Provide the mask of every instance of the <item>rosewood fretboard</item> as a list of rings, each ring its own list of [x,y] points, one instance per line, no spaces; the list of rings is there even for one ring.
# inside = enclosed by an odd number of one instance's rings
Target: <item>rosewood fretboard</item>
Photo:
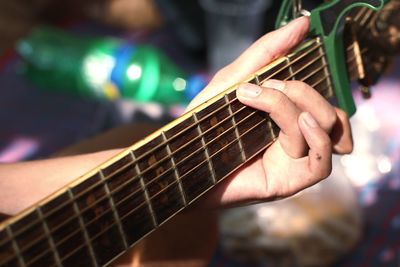
[[[0,266],[101,266],[106,265],[138,241],[207,191],[265,148],[276,138],[279,130],[266,114],[243,105],[236,98],[235,85],[233,87],[173,122],[72,183],[30,209],[0,225]],[[271,78],[285,80],[295,79],[303,81],[311,85],[325,97],[329,98],[333,96],[329,72],[324,56],[324,52],[319,39],[313,39],[304,44],[295,52],[274,62],[246,80],[256,84]]]

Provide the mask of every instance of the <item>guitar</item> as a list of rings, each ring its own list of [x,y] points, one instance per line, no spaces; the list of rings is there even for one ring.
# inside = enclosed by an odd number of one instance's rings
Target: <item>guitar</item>
[[[271,144],[277,137],[279,130],[266,114],[243,105],[236,98],[235,85],[177,119],[61,189],[32,207],[0,224],[0,266],[105,266],[194,201]],[[309,38],[292,53],[273,62],[247,78],[245,82],[259,84],[271,78],[285,80],[295,79],[306,82],[327,99],[334,101],[350,115],[355,111],[348,80],[359,80],[366,87],[378,79],[379,74],[388,63],[392,52],[396,50],[398,43],[385,35],[387,31],[377,29],[378,25],[390,22],[393,13],[399,5],[397,1],[372,0],[366,1],[336,0],[320,6],[310,13],[312,25]],[[278,21],[279,26],[290,20],[288,7],[292,1],[288,0],[283,4]],[[372,67],[365,64],[373,60]],[[394,49],[377,49],[386,46]],[[341,21],[346,22],[346,27],[342,27]]]

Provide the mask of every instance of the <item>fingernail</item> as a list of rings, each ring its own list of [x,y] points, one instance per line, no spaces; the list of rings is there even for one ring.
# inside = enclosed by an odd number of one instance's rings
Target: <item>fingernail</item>
[[[285,87],[285,82],[279,80],[271,79],[266,81],[261,85],[264,87],[275,89],[281,91],[283,91]]]
[[[254,98],[261,94],[262,89],[261,87],[253,84],[247,83],[243,83],[241,84],[240,84],[237,90],[237,94],[241,95],[242,97],[249,98]]]
[[[316,121],[310,113],[306,112],[305,111],[302,115],[302,118],[306,125],[307,125],[312,128],[315,128],[319,126],[318,122]]]

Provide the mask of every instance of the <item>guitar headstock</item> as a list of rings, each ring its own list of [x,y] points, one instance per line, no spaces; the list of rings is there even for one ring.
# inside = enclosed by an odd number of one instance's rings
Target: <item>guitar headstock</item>
[[[346,46],[352,46],[351,50],[347,51],[347,58],[357,58],[353,65],[357,65],[350,73],[351,80],[358,80],[364,90],[362,91],[364,96],[370,96],[367,88],[377,82],[391,62],[394,55],[400,52],[400,1],[396,0],[392,0],[380,10],[376,12],[372,12],[362,7],[357,9],[350,13],[346,20],[345,34],[345,41]]]
[[[350,115],[354,114],[356,110],[350,87],[350,77],[348,73],[346,53],[347,48],[344,37],[345,33],[345,23],[349,24],[348,17],[354,10],[363,9],[367,10],[372,13],[381,10],[388,4],[389,0],[333,0],[323,3],[318,7],[309,12],[311,21],[310,30],[310,36],[319,36],[322,41],[326,55],[326,60],[329,66],[333,86],[338,105]],[[290,0],[283,1],[276,25],[279,26],[284,25],[288,20],[306,12],[299,10],[299,1]],[[362,44],[358,41],[357,35],[352,34],[352,42],[356,42],[355,48],[359,48],[359,58],[363,55]],[[376,70],[388,64],[384,59],[381,66],[377,66]],[[353,25],[359,22],[358,19],[364,19],[362,16],[353,20]],[[393,19],[393,15],[390,15],[386,21]],[[356,68],[363,63],[357,62]],[[360,69],[362,74],[368,73]],[[292,14],[290,14],[290,7],[292,7]],[[378,24],[381,28],[383,24]],[[378,59],[383,59],[380,55]],[[363,78],[367,78],[366,74]]]

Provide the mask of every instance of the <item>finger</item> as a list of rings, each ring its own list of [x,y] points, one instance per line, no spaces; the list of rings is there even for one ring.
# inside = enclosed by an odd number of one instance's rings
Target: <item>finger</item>
[[[288,81],[270,80],[266,80],[262,85],[262,86],[276,89],[281,91],[291,99],[299,108],[301,110],[309,112],[317,121],[320,126],[329,134],[332,130],[337,120],[337,115],[335,110],[333,106],[319,93],[313,88],[303,82],[297,81]]]
[[[284,27],[265,35],[259,39],[244,52],[239,58],[216,73],[216,74],[205,89],[201,91],[187,108],[189,110],[202,103],[221,92],[242,81],[251,74],[270,63],[270,62],[279,57],[285,55],[295,47],[304,37],[308,32],[309,20],[306,16],[293,21]]]
[[[340,154],[347,154],[352,152],[353,148],[353,141],[350,123],[348,117],[347,113],[342,110],[338,108],[335,108],[337,115],[337,120],[334,126],[331,134],[331,138],[333,146],[333,152]]]
[[[309,147],[308,160],[308,167],[309,173],[305,179],[309,179],[305,182],[309,185],[311,185],[327,177],[331,173],[332,167],[332,159],[331,157],[332,147],[330,139],[326,132],[324,131],[310,113],[306,112],[302,112],[299,117],[299,125]]]
[[[275,89],[265,88],[252,84],[244,83],[239,86],[237,90],[237,98],[244,104],[253,107],[253,108],[267,112],[272,120],[278,125],[281,130],[278,139],[283,149],[290,157],[295,158],[303,157],[305,155],[306,143],[298,126],[297,122],[300,111],[296,105],[283,93]]]

